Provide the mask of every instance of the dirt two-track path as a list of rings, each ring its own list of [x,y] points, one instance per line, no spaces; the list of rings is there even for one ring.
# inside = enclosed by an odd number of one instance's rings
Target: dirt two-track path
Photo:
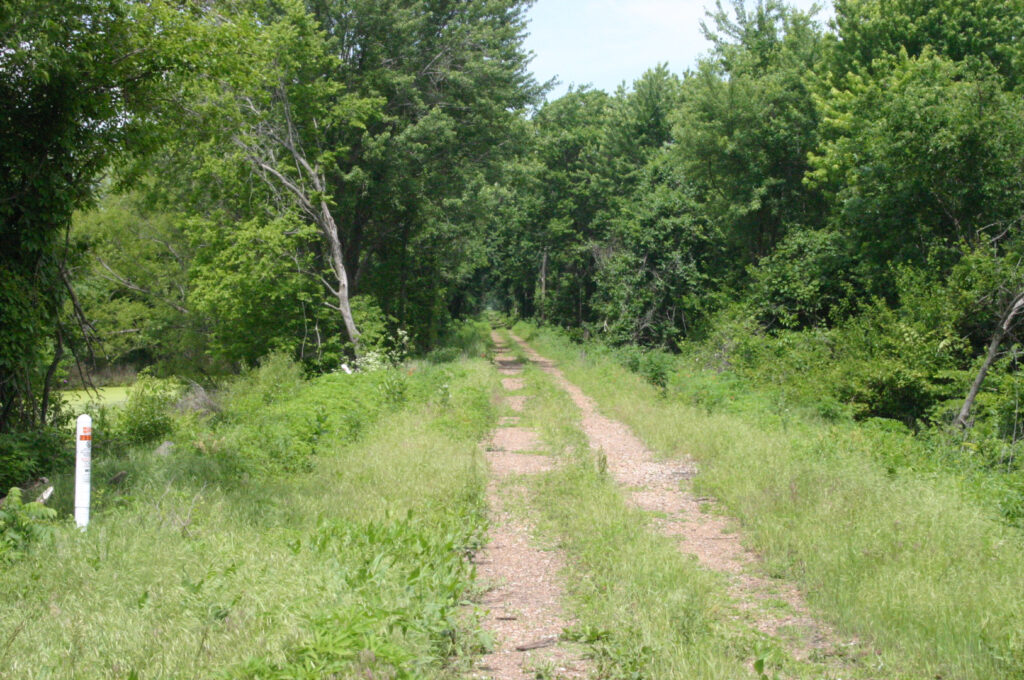
[[[505,417],[484,447],[491,474],[487,492],[491,513],[490,544],[475,557],[478,579],[490,588],[481,603],[487,608],[485,626],[495,637],[495,648],[477,663],[475,677],[497,680],[518,680],[537,677],[540,671],[562,678],[586,678],[590,669],[577,650],[560,641],[561,631],[570,624],[561,606],[563,591],[560,575],[565,559],[558,551],[538,548],[531,537],[531,527],[528,521],[511,513],[507,507],[525,495],[525,488],[517,482],[522,476],[544,472],[553,469],[552,457],[535,453],[542,447],[538,435],[534,431],[519,426],[519,416]],[[515,414],[525,410],[526,397],[517,393],[524,389],[523,367],[509,352],[500,337],[495,335],[497,367],[503,375],[504,400]]]
[[[566,378],[553,362],[539,355],[523,340],[511,334],[531,362],[550,375],[556,384],[566,391],[581,412],[581,423],[592,450],[607,459],[607,469],[633,506],[652,512],[652,524],[661,534],[677,539],[680,552],[694,556],[704,568],[727,575],[731,596],[736,604],[736,616],[782,645],[798,660],[814,660],[839,673],[861,646],[856,640],[843,640],[834,629],[812,616],[799,589],[785,581],[758,575],[758,556],[741,545],[742,535],[729,520],[703,510],[711,499],[696,497],[688,488],[698,469],[692,460],[657,461],[653,453],[622,423],[603,416],[592,399]],[[486,583],[496,584],[483,603],[490,608],[486,624],[498,641],[496,651],[483,659],[478,676],[498,680],[536,677],[537,663],[546,663],[558,678],[587,677],[588,669],[578,650],[560,649],[558,634],[568,623],[560,604],[562,590],[559,575],[564,559],[559,553],[532,548],[529,525],[507,513],[506,503],[523,489],[500,481],[511,476],[545,472],[555,464],[550,457],[524,453],[541,447],[535,433],[517,426],[517,418],[506,419],[489,442],[487,454],[492,473],[489,495],[492,511],[492,543],[479,557],[478,573]],[[525,398],[514,393],[523,388],[520,366],[496,333],[497,367],[503,374],[507,401],[514,410],[522,410]],[[538,662],[536,648],[548,648],[548,657]]]

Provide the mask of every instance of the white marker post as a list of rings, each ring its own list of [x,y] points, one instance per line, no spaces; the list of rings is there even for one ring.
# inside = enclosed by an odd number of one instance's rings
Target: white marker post
[[[76,460],[75,509],[75,524],[84,531],[89,522],[91,483],[91,463],[92,425],[91,416],[83,414],[77,418],[76,437]]]

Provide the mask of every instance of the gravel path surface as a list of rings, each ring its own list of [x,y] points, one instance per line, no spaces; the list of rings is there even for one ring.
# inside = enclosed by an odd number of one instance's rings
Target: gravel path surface
[[[593,450],[605,454],[608,470],[619,484],[625,488],[633,505],[656,514],[653,524],[665,535],[678,538],[680,551],[696,557],[704,568],[729,575],[730,593],[746,620],[763,633],[777,639],[798,659],[814,659],[839,666],[859,644],[857,640],[843,640],[829,625],[812,617],[801,592],[791,583],[759,575],[758,556],[744,547],[734,522],[703,510],[711,499],[697,497],[687,490],[698,468],[693,460],[656,461],[652,452],[623,424],[602,415],[594,402],[564,376],[554,363],[538,354],[523,340],[512,335],[531,361],[553,377],[556,383],[566,391],[582,412],[582,426]]]
[[[491,474],[487,495],[491,511],[490,544],[474,558],[480,582],[492,585],[480,603],[487,609],[484,625],[495,637],[495,651],[480,658],[474,677],[498,680],[520,680],[537,677],[539,672],[561,678],[584,678],[589,676],[588,666],[579,656],[578,650],[559,641],[562,630],[571,624],[562,610],[563,585],[560,579],[565,557],[558,551],[540,549],[532,542],[530,524],[507,510],[509,501],[525,495],[525,489],[515,481],[517,477],[553,470],[552,457],[522,452],[540,449],[540,439],[534,431],[520,427],[518,417],[505,418],[485,446]],[[511,354],[502,350],[500,337],[494,337],[499,349],[496,360],[500,373],[509,376],[521,374],[522,366]],[[525,408],[526,396],[506,396],[508,406],[519,413]],[[522,378],[504,378],[503,383],[507,391],[523,390],[525,384]]]

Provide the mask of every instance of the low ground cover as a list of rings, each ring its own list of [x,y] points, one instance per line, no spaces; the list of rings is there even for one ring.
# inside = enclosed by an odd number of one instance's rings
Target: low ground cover
[[[527,404],[522,423],[540,432],[546,449],[563,461],[555,471],[534,478],[528,512],[538,518],[541,535],[565,550],[568,558],[566,580],[570,609],[578,622],[564,633],[567,638],[588,644],[598,678],[647,678],[690,677],[731,679],[752,675],[750,659],[769,656],[775,664],[783,658],[779,651],[723,617],[727,599],[724,579],[704,570],[679,553],[673,542],[650,530],[647,514],[627,507],[620,491],[601,467],[598,454],[589,450],[575,409],[566,394],[535,366],[525,369]]]
[[[417,363],[360,375],[330,374],[306,382],[286,361],[273,360],[212,399],[216,409],[176,412],[166,435],[116,452],[98,445],[93,474],[96,493],[93,522],[84,534],[64,520],[0,575],[0,667],[9,678],[308,678],[369,673],[377,677],[448,677],[458,670],[460,656],[486,643],[464,603],[474,579],[466,555],[478,546],[486,528],[483,502],[484,474],[477,444],[496,419],[491,395],[497,381],[486,362]],[[54,506],[66,517],[70,483],[59,480]],[[153,454],[163,437],[172,444]]]

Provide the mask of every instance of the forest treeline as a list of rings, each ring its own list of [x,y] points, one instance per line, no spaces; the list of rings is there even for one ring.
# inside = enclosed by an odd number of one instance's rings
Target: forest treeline
[[[234,371],[272,352],[290,353],[311,372],[331,371],[356,356],[434,347],[451,319],[491,308],[565,327],[580,338],[680,352],[700,350],[720,369],[746,370],[769,383],[801,379],[839,412],[898,420],[912,427],[957,424],[1009,447],[1021,436],[1018,326],[1024,306],[1024,3],[1020,0],[836,0],[828,22],[775,0],[710,7],[704,29],[712,47],[693,69],[679,75],[660,64],[612,94],[581,86],[550,102],[528,68],[526,0],[153,0],[11,0],[0,15],[0,230],[0,436],[22,444],[62,417],[52,386],[113,365],[153,366],[157,373],[208,376]]]

